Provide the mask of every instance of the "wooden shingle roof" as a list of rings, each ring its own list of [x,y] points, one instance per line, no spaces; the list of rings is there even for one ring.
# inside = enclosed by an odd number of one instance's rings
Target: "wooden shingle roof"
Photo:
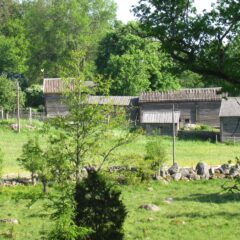
[[[64,89],[64,81],[60,78],[45,78],[43,84],[43,90],[44,94],[59,94],[63,93]],[[94,83],[91,81],[86,81],[85,84],[90,87],[94,86]]]
[[[137,106],[138,104],[138,100],[139,98],[135,96],[89,96],[88,102],[91,104],[107,105],[108,104],[116,106]]]
[[[172,111],[144,111],[142,112],[141,123],[173,123],[173,115]],[[174,114],[174,121],[175,123],[179,123],[180,116],[180,112],[179,111],[175,111]]]
[[[221,88],[197,88],[195,89],[183,89],[174,91],[162,92],[146,92],[141,94],[139,100],[140,103],[157,102],[177,102],[184,101],[188,102],[193,101],[221,101],[222,97],[227,95],[225,94],[221,94]]]
[[[240,117],[240,97],[230,97],[223,99],[221,105],[220,112],[219,116],[222,117]]]

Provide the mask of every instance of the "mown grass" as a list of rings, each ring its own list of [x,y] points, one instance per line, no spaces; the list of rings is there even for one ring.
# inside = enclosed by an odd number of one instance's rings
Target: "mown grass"
[[[173,182],[165,186],[159,182],[151,182],[147,184],[124,186],[120,186],[123,201],[127,208],[128,215],[124,225],[125,240],[131,240],[135,239],[144,240],[176,240],[202,240],[206,239],[217,240],[221,240],[225,239],[232,240],[239,239],[240,230],[239,226],[240,222],[240,215],[239,211],[240,205],[240,195],[222,193],[221,185],[227,180],[214,180],[210,181],[182,182]],[[40,232],[44,230],[49,230],[52,226],[48,215],[42,209],[42,202],[37,202],[30,208],[26,208],[26,202],[22,200],[16,203],[12,198],[17,191],[23,191],[25,187],[17,187],[13,188],[4,188],[0,194],[0,219],[5,218],[17,218],[21,224],[13,226],[10,224],[0,223],[0,240],[10,239],[5,236],[10,231],[16,240],[36,239],[40,239]],[[142,204],[147,204],[149,203],[157,204],[161,208],[160,212],[150,212],[138,208]],[[167,204],[164,200],[169,197],[173,198],[173,203]],[[154,189],[149,192],[149,188]]]
[[[217,143],[217,144],[206,141],[192,141],[177,140],[176,145],[176,159],[178,163],[182,166],[195,166],[199,161],[203,161],[211,165],[218,165],[224,163],[226,163],[230,160],[234,160],[236,156],[240,156],[240,144],[232,145]],[[27,127],[29,123],[26,121],[21,124],[23,125],[22,132],[18,134],[11,129],[9,122],[0,122],[0,148],[4,154],[3,173],[21,173],[25,171],[19,167],[16,160],[21,154],[22,146],[27,142],[28,138],[39,132],[38,131],[38,127],[42,124],[38,122],[33,122],[36,127],[35,130]],[[116,153],[117,156],[114,164],[119,164],[118,160],[124,156],[135,156],[144,157],[145,153],[145,148],[147,140],[151,138],[143,135],[139,135],[133,142],[118,149]],[[172,142],[171,138],[164,138],[160,137],[166,149],[168,157],[167,165],[171,165],[172,159],[171,155],[172,153]],[[46,145],[46,139],[42,138],[42,145]],[[128,161],[127,157],[125,161]]]

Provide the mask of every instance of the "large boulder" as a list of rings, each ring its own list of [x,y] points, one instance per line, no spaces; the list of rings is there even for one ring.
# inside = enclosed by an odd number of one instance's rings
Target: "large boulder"
[[[177,171],[178,173],[180,168],[177,163],[174,163],[168,170],[169,174],[172,175],[177,173]]]
[[[196,171],[198,175],[200,175],[202,179],[209,179],[209,167],[206,163],[202,162],[199,162],[196,167]]]

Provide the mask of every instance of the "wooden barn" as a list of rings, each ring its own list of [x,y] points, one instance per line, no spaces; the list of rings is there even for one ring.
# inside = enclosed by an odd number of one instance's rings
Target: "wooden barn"
[[[53,117],[59,115],[67,115],[69,112],[68,107],[64,99],[63,94],[64,87],[63,82],[60,78],[49,78],[44,80],[43,88],[45,99],[45,109],[47,117]],[[138,97],[132,96],[89,96],[89,104],[96,104],[103,105],[108,104],[112,105],[116,107],[124,107],[127,111],[128,116],[133,120],[131,121],[137,122],[139,118]],[[86,85],[90,87],[94,87],[94,83],[90,81],[86,81]]]
[[[221,140],[222,142],[226,142],[231,141],[231,142],[240,141],[240,97],[229,97],[222,100],[222,102],[219,117],[220,115],[221,135]]]
[[[153,134],[166,135],[173,136],[173,125],[175,128],[175,134],[177,133],[179,129],[179,125],[180,113],[175,111],[173,116],[173,111],[147,111],[142,113],[141,120],[141,124],[148,134]]]
[[[174,104],[175,110],[180,113],[179,120],[180,127],[186,124],[198,124],[207,125],[215,127],[220,127],[219,114],[222,99],[225,94],[221,94],[221,88],[197,88],[195,89],[184,89],[176,91],[160,92],[150,92],[142,93],[139,98],[140,114],[140,123],[145,124],[144,116],[149,114],[153,112],[157,113],[166,112],[171,112]]]

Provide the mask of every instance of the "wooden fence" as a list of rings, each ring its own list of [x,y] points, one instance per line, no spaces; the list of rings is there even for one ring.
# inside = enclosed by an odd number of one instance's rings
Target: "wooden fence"
[[[32,111],[32,108],[27,108],[29,109],[20,109],[20,119],[29,120],[31,123],[34,120],[44,121],[46,118],[46,116],[44,112],[38,112]],[[1,120],[16,119],[17,117],[17,112],[15,111],[11,112],[7,112],[3,110],[5,109],[0,108],[0,118]]]

